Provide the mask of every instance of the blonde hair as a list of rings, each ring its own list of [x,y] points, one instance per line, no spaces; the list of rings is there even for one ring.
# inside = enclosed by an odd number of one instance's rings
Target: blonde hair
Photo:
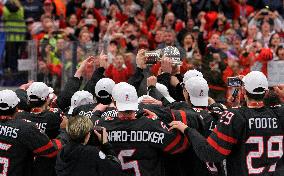
[[[91,120],[88,117],[84,116],[74,116],[76,117],[71,117],[68,121],[67,127],[66,129],[67,133],[71,139],[72,140],[79,143],[83,143],[87,134],[93,129],[93,124]]]

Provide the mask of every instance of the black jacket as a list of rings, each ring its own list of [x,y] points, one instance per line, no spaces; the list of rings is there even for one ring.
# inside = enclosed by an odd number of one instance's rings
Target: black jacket
[[[71,142],[64,147],[57,157],[56,166],[56,171],[58,176],[86,176],[103,175],[107,176],[114,175],[120,175],[121,171],[121,166],[118,159],[113,156],[109,146],[104,151],[107,153],[105,154],[94,146],[84,145]]]

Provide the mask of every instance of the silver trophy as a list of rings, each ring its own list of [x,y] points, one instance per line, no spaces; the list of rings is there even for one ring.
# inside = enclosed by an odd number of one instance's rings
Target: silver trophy
[[[146,64],[148,65],[152,65],[156,63],[161,60],[163,56],[166,57],[171,58],[172,60],[172,64],[175,65],[181,65],[180,53],[178,49],[176,47],[172,46],[169,46],[163,49],[160,49],[152,51],[146,51],[145,54],[146,58],[147,56]]]

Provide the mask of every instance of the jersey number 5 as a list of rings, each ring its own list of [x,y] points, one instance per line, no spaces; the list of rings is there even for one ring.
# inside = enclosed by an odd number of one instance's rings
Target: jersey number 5
[[[136,160],[131,161],[127,162],[124,161],[124,157],[129,157],[133,156],[134,152],[135,154],[135,149],[131,149],[129,150],[121,150],[118,156],[118,158],[120,161],[122,166],[122,170],[124,170],[133,169],[135,173],[135,176],[141,176],[140,170],[139,168],[138,161]]]
[[[0,164],[3,164],[3,169],[1,174],[0,172],[0,176],[7,176],[8,169],[9,165],[9,159],[5,157],[0,157]],[[13,145],[7,144],[0,142],[0,150],[2,150],[6,151]]]
[[[258,146],[258,150],[249,152],[246,158],[246,161],[249,174],[259,174],[263,172],[265,168],[266,167],[254,168],[253,169],[252,159],[254,159],[261,158],[264,152],[264,141],[262,136],[250,136],[246,142],[248,144],[257,144]],[[283,154],[283,136],[271,136],[267,142],[267,157],[270,158],[281,158]],[[269,172],[274,172],[276,167],[276,163],[269,167]],[[278,145],[278,149],[277,150],[273,149],[273,144],[276,145]]]

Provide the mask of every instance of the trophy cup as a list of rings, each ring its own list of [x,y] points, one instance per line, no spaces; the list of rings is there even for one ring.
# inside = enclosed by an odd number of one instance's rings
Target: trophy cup
[[[146,51],[145,54],[146,58],[147,56],[146,64],[148,65],[152,65],[156,63],[161,60],[163,56],[166,57],[171,58],[172,60],[172,64],[175,65],[181,65],[180,53],[178,49],[176,47],[172,46],[169,46],[163,49],[160,49],[152,51]]]

